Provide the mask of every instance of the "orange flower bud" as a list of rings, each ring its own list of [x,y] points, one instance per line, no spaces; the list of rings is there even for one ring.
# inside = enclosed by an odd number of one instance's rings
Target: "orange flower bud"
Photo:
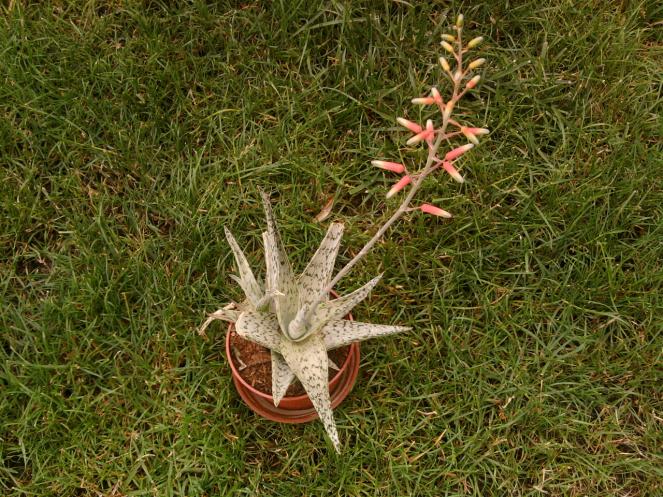
[[[452,112],[454,107],[454,101],[450,101],[446,103],[445,108],[443,114],[443,120],[446,121],[450,118]]]
[[[451,162],[447,161],[443,162],[443,167],[448,174],[456,181],[459,183],[464,183],[464,179],[453,165]]]
[[[439,104],[438,105],[443,103],[442,97],[436,87],[433,87],[431,90],[431,95],[435,103]]]
[[[426,127],[427,128],[409,139],[406,143],[408,145],[413,145],[418,143],[424,140],[431,142],[434,135],[434,128],[431,120],[427,120]]]
[[[397,122],[402,126],[406,128],[415,133],[419,133],[421,132],[423,128],[419,125],[413,122],[403,118],[398,117],[400,118],[397,118]]]
[[[451,218],[453,216],[449,212],[434,206],[430,204],[423,204],[420,206],[420,210],[425,213],[441,217],[447,218]]]
[[[411,183],[411,179],[409,176],[405,176],[395,184],[389,191],[386,196],[387,199],[391,198],[394,195],[401,190],[406,186]]]
[[[385,161],[379,160],[374,160],[370,163],[377,167],[397,173],[403,173],[405,169],[404,165],[399,163]]]
[[[479,145],[479,141],[475,134],[471,131],[471,128],[463,127],[461,127],[461,131],[466,138],[476,145]]]
[[[411,102],[416,105],[430,105],[434,103],[436,103],[435,102],[434,98],[430,97],[421,97],[417,98],[412,98]]]
[[[466,88],[471,89],[475,87],[477,85],[481,78],[478,74],[477,76],[475,76],[466,84]]]
[[[471,128],[466,128],[468,131],[475,135],[480,136],[485,135],[490,133],[489,129],[485,128],[477,128],[469,127]]]
[[[452,161],[465,153],[473,148],[474,144],[470,143],[456,148],[452,150],[445,155],[445,161]]]

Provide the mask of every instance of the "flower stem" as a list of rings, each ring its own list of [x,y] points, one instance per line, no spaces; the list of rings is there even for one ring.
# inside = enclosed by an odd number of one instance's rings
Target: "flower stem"
[[[329,291],[370,251],[386,232],[401,216],[407,212],[411,202],[423,183],[427,176],[434,170],[437,165],[434,159],[442,141],[443,134],[438,134],[437,138],[433,146],[429,150],[428,158],[424,170],[416,178],[413,182],[408,194],[402,203],[394,213],[380,228],[374,235],[362,248],[336,275],[325,289],[321,293],[322,297],[329,294]]]
[[[402,203],[389,219],[384,223],[367,243],[362,248],[336,275],[327,286],[323,289],[318,298],[318,301],[322,301],[339,281],[369,252],[382,237],[389,228],[407,212],[411,210],[409,206],[418,191],[429,174],[435,170],[439,165],[439,161],[435,161],[438,150],[443,140],[448,140],[450,136],[446,134],[446,130],[449,123],[449,119],[444,119],[440,129],[436,130],[436,141],[431,145],[429,145],[429,151],[425,167],[421,173],[416,176],[407,195]],[[452,100],[456,103],[459,99],[460,79],[454,83]],[[459,66],[458,69],[462,71],[462,54],[457,58]],[[463,42],[460,42],[460,29],[459,31],[459,52]]]
[[[446,134],[446,129],[449,121],[445,121],[437,132],[437,137],[433,145],[429,147],[426,161],[426,165],[421,173],[416,176],[408,193],[403,202],[390,217],[361,249],[336,275],[320,294],[318,298],[320,300],[324,299],[339,281],[362,259],[366,256],[380,239],[393,224],[400,219],[402,215],[409,211],[410,204],[430,173],[432,173],[439,165],[435,158],[443,140],[449,138]],[[454,98],[457,98],[459,82],[454,82]]]

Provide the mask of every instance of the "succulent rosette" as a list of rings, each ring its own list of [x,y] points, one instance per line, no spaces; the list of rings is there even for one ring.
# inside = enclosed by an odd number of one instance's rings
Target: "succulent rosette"
[[[239,304],[222,308],[209,316],[201,331],[212,321],[218,319],[234,322],[237,333],[244,338],[271,350],[272,378],[272,393],[274,404],[278,406],[288,387],[295,378],[299,380],[313,404],[336,450],[340,452],[340,444],[332,411],[328,383],[328,367],[337,367],[330,362],[326,351],[371,338],[406,331],[408,327],[383,325],[345,320],[345,316],[370,293],[382,276],[378,276],[350,294],[331,300],[328,294],[320,300],[321,293],[331,281],[343,231],[343,223],[332,223],[318,249],[302,273],[295,276],[280,237],[268,197],[262,193],[268,228],[263,234],[266,269],[265,282],[261,283],[257,280],[237,242],[229,230],[225,230],[226,237],[235,257],[239,276],[233,276],[245,294],[246,300]]]

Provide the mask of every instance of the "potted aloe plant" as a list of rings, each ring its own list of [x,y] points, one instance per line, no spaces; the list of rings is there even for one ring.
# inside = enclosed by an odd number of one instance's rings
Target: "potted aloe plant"
[[[474,38],[465,45],[462,40],[463,18],[460,14],[455,23],[455,35],[443,34],[441,45],[454,59],[454,68],[445,57],[440,57],[439,64],[452,86],[451,94],[446,101],[436,87],[431,88],[430,95],[412,99],[413,104],[436,107],[440,114],[438,123],[429,118],[423,126],[407,119],[397,118],[398,123],[413,133],[406,143],[410,146],[424,144],[428,150],[426,163],[410,169],[405,164],[383,160],[373,160],[372,165],[402,176],[385,195],[390,198],[409,186],[402,203],[358,253],[334,275],[336,258],[344,229],[341,223],[331,223],[320,246],[303,272],[295,275],[283,246],[267,194],[261,193],[266,219],[266,230],[263,234],[266,274],[264,283],[257,280],[236,240],[227,228],[225,234],[236,261],[238,276],[232,276],[247,297],[242,303],[231,303],[209,315],[200,330],[201,335],[213,320],[224,320],[231,323],[226,341],[226,350],[233,374],[233,380],[240,394],[250,407],[267,418],[287,422],[304,422],[319,416],[336,450],[340,452],[340,444],[332,410],[349,392],[355,380],[359,363],[359,341],[406,331],[408,327],[361,322],[346,318],[352,309],[367,296],[380,280],[381,274],[353,292],[333,299],[333,288],[375,245],[390,227],[406,213],[415,211],[450,219],[451,213],[425,202],[413,208],[413,200],[426,178],[439,170],[445,170],[456,182],[464,181],[457,167],[459,159],[479,142],[479,137],[488,133],[487,129],[474,127],[453,118],[455,108],[464,95],[475,88],[481,77],[474,72],[486,62],[481,57],[465,65],[466,54],[481,43],[482,37]],[[271,382],[261,391],[241,377],[242,359],[233,353],[233,340],[244,339],[265,356],[261,361],[271,367]],[[302,395],[287,396],[293,380],[298,380],[303,390]],[[344,347],[342,362],[332,359],[330,352]],[[453,140],[462,136],[470,142],[459,146],[450,146]]]

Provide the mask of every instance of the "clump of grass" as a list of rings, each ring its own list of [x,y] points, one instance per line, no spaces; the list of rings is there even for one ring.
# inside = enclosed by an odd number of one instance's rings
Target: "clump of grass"
[[[487,106],[486,124],[495,132],[474,154],[463,186],[444,181],[426,188],[425,195],[456,215],[450,226],[419,217],[401,226],[344,282],[348,291],[385,268],[384,293],[375,295],[356,314],[413,326],[413,334],[368,344],[362,349],[367,359],[354,394],[335,412],[339,427],[352,441],[343,459],[320,447],[321,426],[286,427],[257,420],[233,394],[219,335],[204,344],[194,335],[204,304],[236,296],[226,275],[231,264],[221,227],[228,223],[249,240],[259,238],[261,212],[253,200],[255,185],[268,185],[280,192],[279,213],[287,243],[301,264],[324,235],[313,219],[330,195],[337,195],[336,213],[346,224],[345,262],[368,239],[364,227],[386,212],[381,194],[391,181],[368,164],[374,157],[398,157],[403,134],[389,126],[408,100],[439,72],[434,63],[440,33],[462,6],[363,2],[348,4],[274,2],[269,8],[253,2],[235,8],[194,1],[171,6],[161,2],[11,2],[0,22],[0,161],[0,420],[0,492],[4,495],[290,495],[327,493],[385,495],[656,495],[661,484],[661,316],[663,196],[660,187],[660,40],[656,2],[625,3],[586,1],[464,7],[470,32],[486,32],[489,67],[482,90],[484,101],[468,102],[468,113]],[[244,250],[257,263],[259,246]]]

